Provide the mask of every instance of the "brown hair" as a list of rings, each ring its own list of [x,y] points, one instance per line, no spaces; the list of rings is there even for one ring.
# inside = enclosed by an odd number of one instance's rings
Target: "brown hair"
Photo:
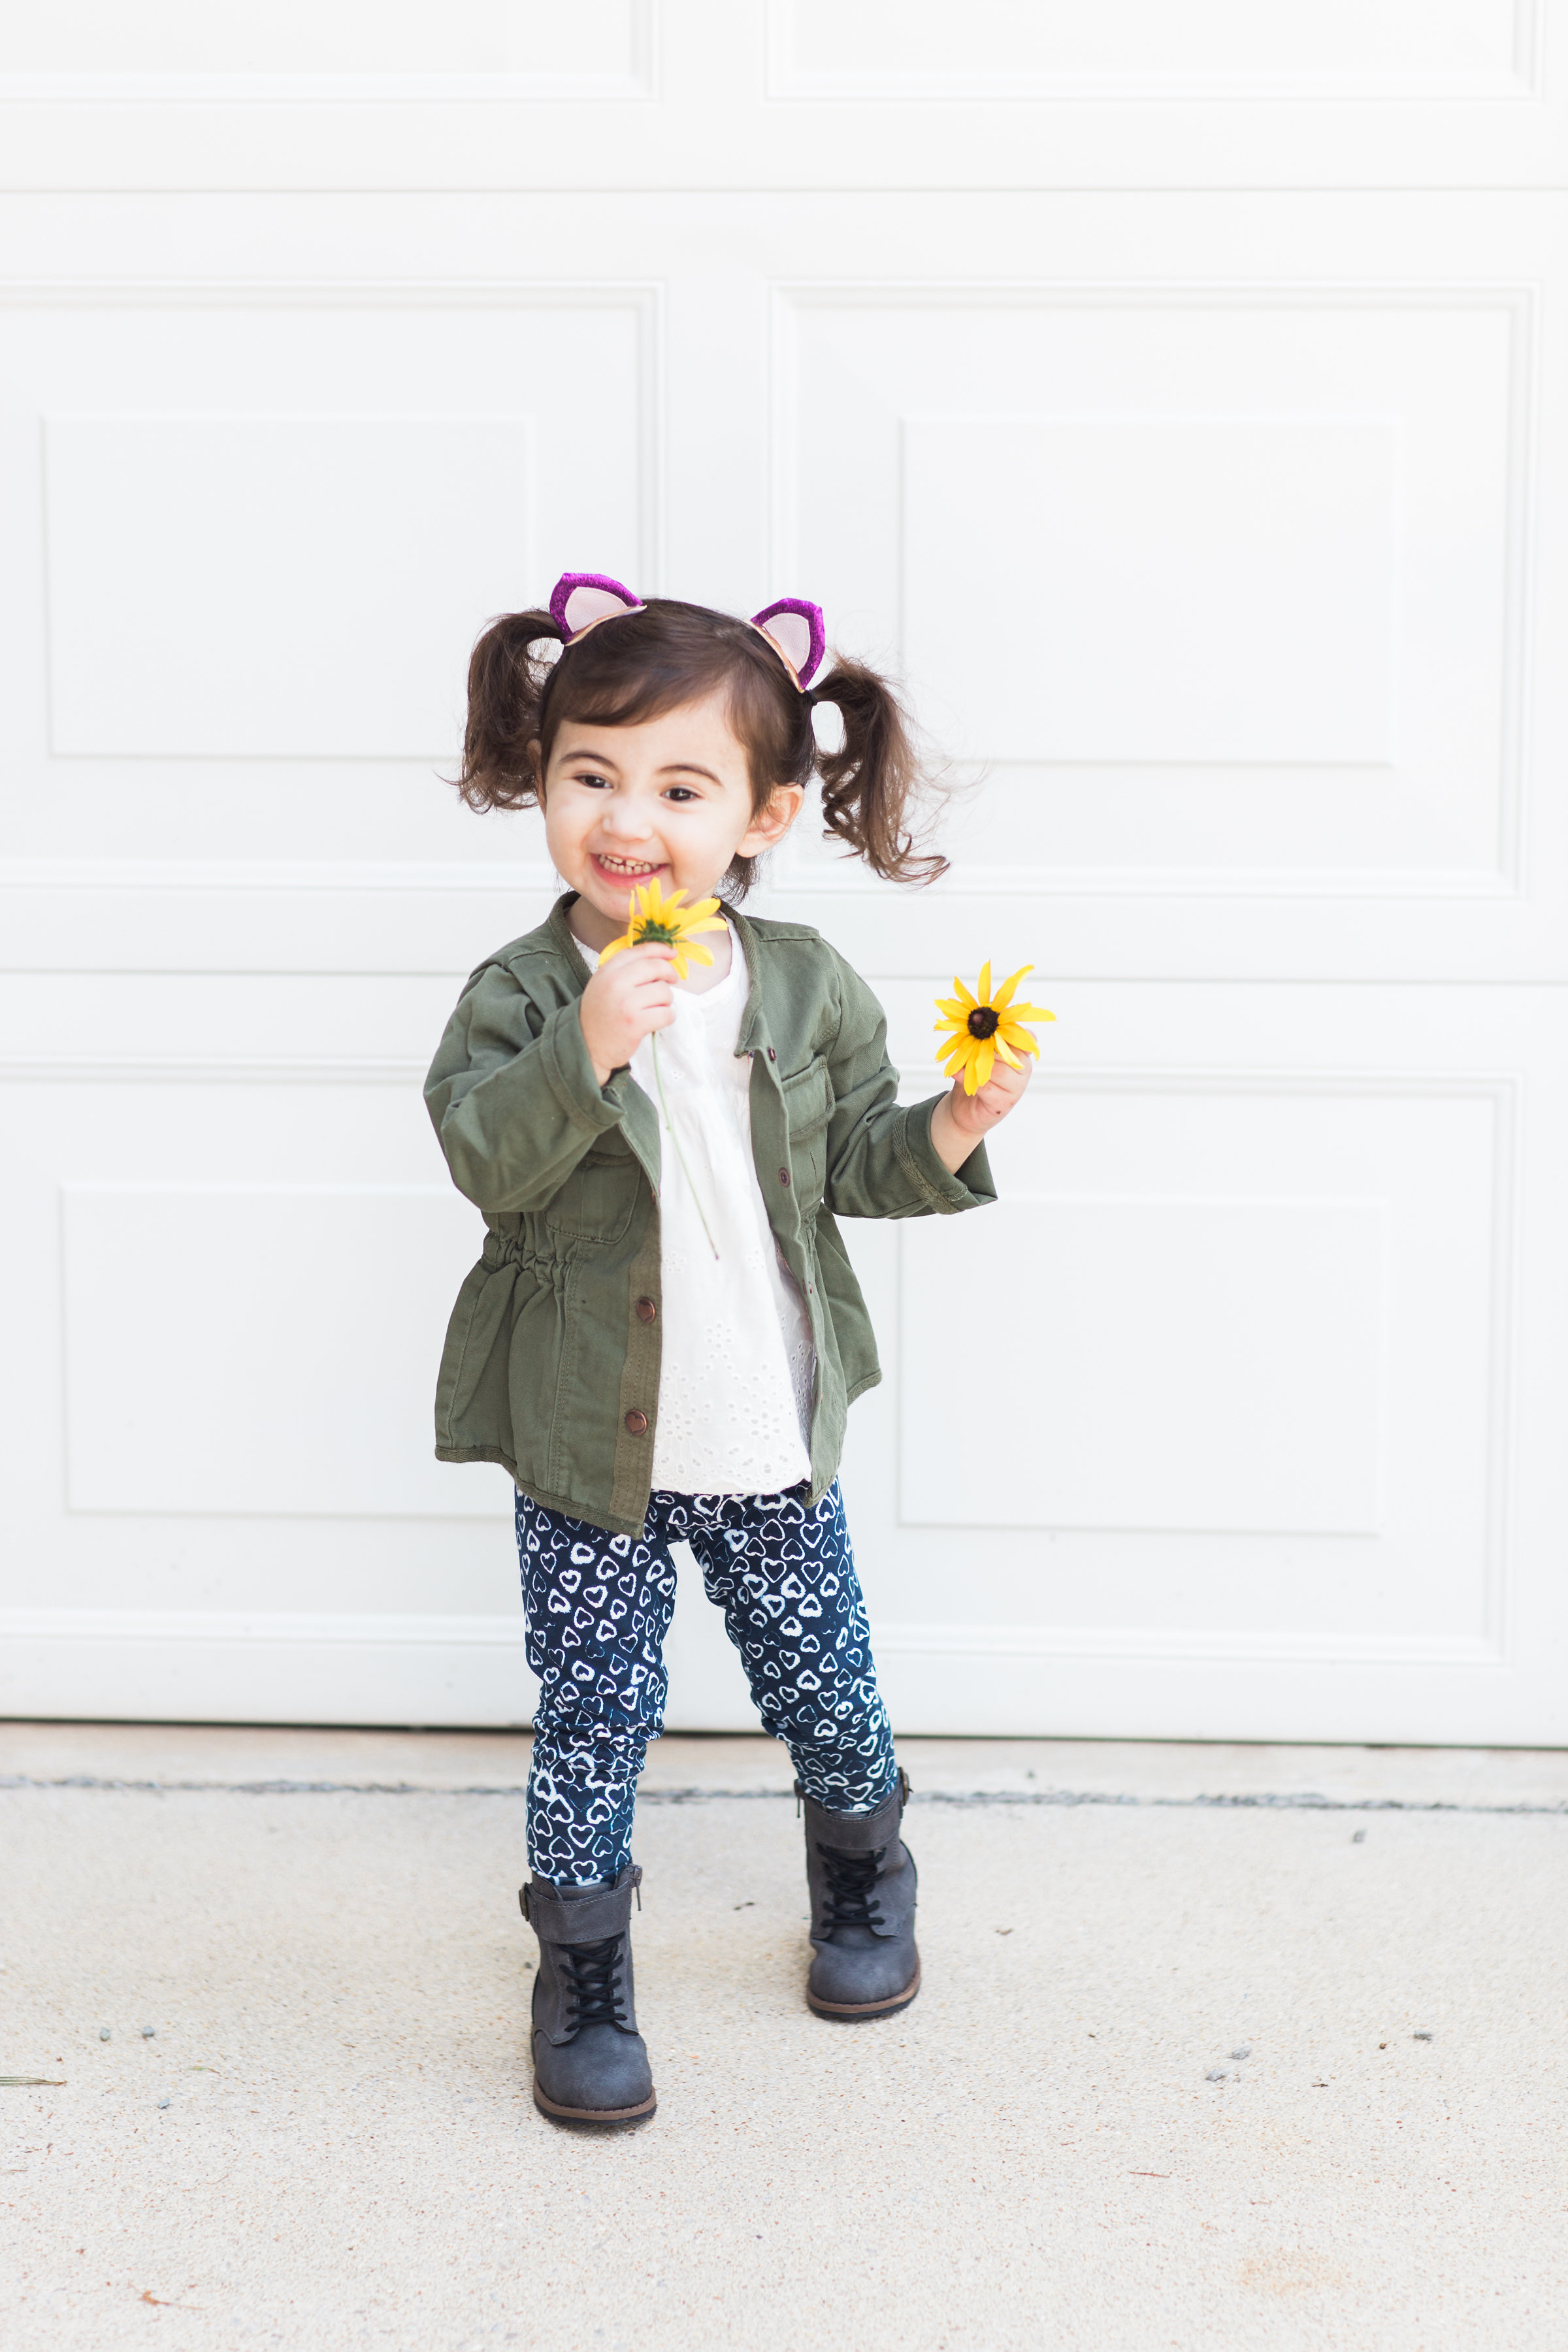
[[[900,881],[931,882],[947,868],[944,857],[917,852],[909,819],[924,783],[901,705],[883,678],[861,664],[839,658],[824,683],[802,694],[780,658],[751,623],[693,604],[656,598],[642,608],[595,626],[552,663],[537,651],[541,640],[562,640],[562,629],[547,611],[527,611],[494,620],[478,640],[469,663],[468,719],[458,791],[476,811],[531,806],[538,799],[531,744],[546,769],[560,726],[569,720],[610,726],[637,724],[726,687],[731,724],[747,752],[754,810],[760,814],[775,785],[820,780],[825,837],[841,840],[881,877]],[[826,753],[816,741],[811,713],[819,702],[836,706],[843,721],[843,749]],[[727,877],[732,896],[743,896],[754,878],[756,860],[736,857]]]

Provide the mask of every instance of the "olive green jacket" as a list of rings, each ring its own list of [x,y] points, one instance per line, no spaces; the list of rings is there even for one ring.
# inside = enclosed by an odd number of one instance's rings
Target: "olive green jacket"
[[[457,1187],[485,1213],[483,1255],[463,1285],[448,1328],[436,1401],[437,1455],[443,1460],[500,1462],[538,1502],[616,1532],[640,1534],[647,1508],[660,1387],[660,1139],[657,1108],[623,1066],[600,1088],[580,1029],[579,999],[591,975],[566,923],[567,894],[540,928],[495,953],[468,980],[426,1078],[426,1099]],[[983,1146],[954,1177],[930,1144],[932,1101],[900,1108],[881,1009],[865,984],[814,929],[731,913],[751,978],[736,1051],[752,1055],[749,1099],[755,1165],[773,1230],[810,1313],[818,1366],[810,1436],[813,1499],[827,1490],[838,1467],[848,1402],[881,1378],[869,1319],[835,1220],[838,1215],[893,1218],[963,1210],[995,1198]]]

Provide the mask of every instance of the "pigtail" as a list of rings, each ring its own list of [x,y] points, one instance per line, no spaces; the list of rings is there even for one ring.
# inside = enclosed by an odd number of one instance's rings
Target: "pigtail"
[[[929,884],[947,871],[949,861],[941,856],[918,852],[910,822],[928,781],[922,774],[908,721],[898,699],[879,674],[861,665],[839,657],[829,677],[807,695],[809,704],[830,703],[840,712],[845,735],[842,749],[832,753],[816,749],[814,763],[820,779],[826,835],[841,840],[883,878],[900,882]]]
[[[463,800],[476,811],[524,808],[534,803],[536,779],[529,747],[541,738],[544,697],[555,666],[536,650],[541,641],[563,642],[563,630],[548,611],[530,611],[497,618],[482,634],[473,648],[468,674],[468,712],[460,772],[454,782]]]

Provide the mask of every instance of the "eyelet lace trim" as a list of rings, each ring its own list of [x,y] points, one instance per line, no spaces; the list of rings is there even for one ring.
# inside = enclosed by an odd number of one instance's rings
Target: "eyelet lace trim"
[[[665,1097],[687,1166],[661,1134],[661,1368],[651,1485],[660,1490],[713,1495],[780,1493],[810,1476],[809,1434],[817,1369],[810,1320],[798,1286],[779,1256],[752,1155],[750,1108],[752,1057],[734,1052],[747,993],[747,964],[738,937],[731,934],[731,970],[716,988],[703,992],[675,990],[676,1020],[658,1034]],[[658,1104],[649,1042],[633,1055],[632,1075]],[[720,1255],[715,1260],[690,1185],[708,1211]]]

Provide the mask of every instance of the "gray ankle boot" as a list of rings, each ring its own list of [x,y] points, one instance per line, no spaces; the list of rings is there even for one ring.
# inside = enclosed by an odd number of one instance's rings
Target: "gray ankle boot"
[[[917,1879],[914,1863],[899,1834],[909,1783],[900,1770],[894,1790],[873,1812],[858,1816],[829,1812],[805,1796],[797,1782],[795,1793],[804,1802],[812,1942],[816,1948],[807,1979],[807,2004],[819,2015],[851,2021],[891,2014],[908,2006],[919,1991],[921,1969],[913,1930]]]
[[[643,1877],[641,1868],[629,1864],[612,1884],[581,1887],[559,1886],[534,1877],[519,1894],[522,1914],[538,1935],[541,1957],[531,2000],[535,2105],[554,2120],[622,2128],[653,2114],[657,2104],[647,2050],[636,2025],[630,1932],[631,1900]]]

